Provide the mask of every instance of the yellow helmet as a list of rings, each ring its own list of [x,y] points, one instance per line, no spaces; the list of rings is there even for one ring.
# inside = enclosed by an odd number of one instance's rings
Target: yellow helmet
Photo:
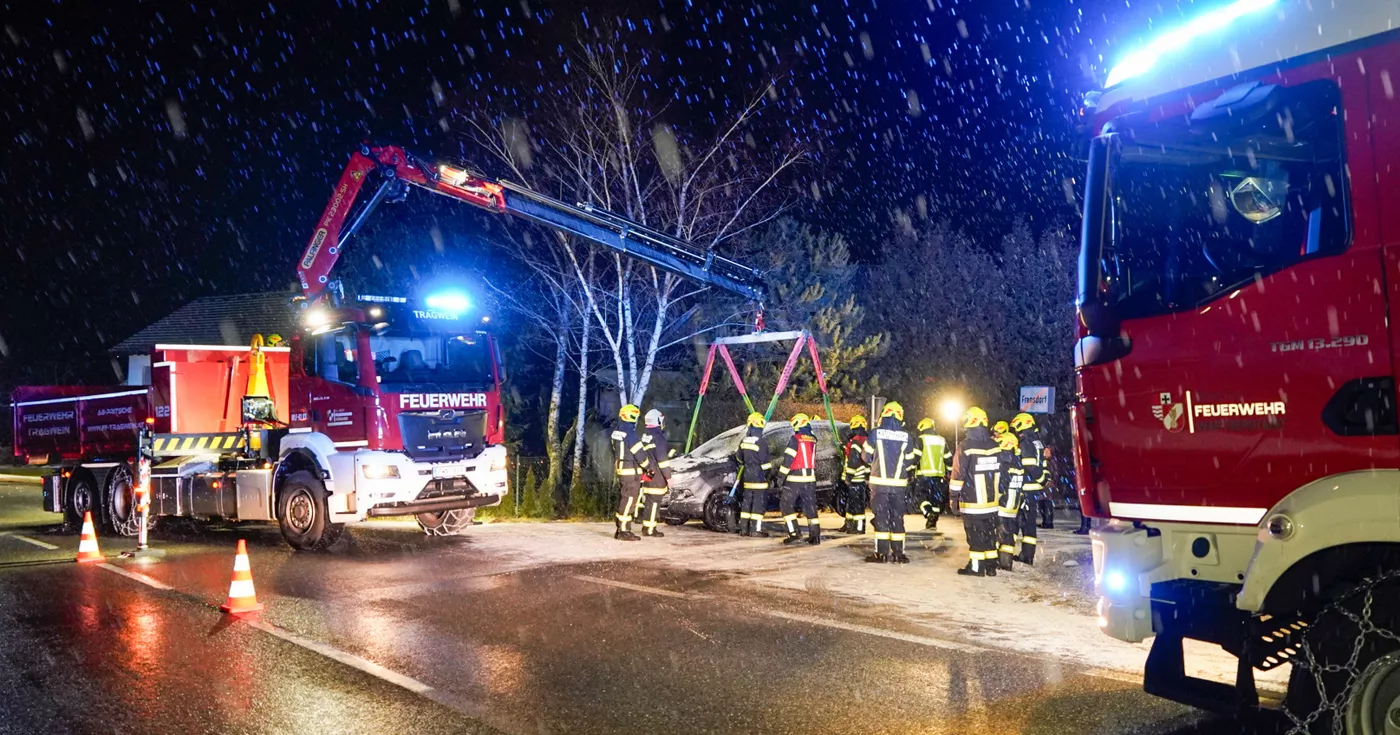
[[[1033,416],[1028,413],[1022,412],[1013,417],[1011,421],[1011,427],[1018,432],[1026,430],[1035,426],[1035,421]]]
[[[630,423],[635,423],[639,418],[641,413],[639,407],[633,404],[626,404],[619,410],[619,417],[623,422]]]
[[[849,426],[852,429],[856,429],[860,428],[865,429],[869,427],[866,419],[863,415],[857,414],[850,419]]]
[[[277,347],[282,345],[285,340],[280,334],[272,333],[266,339],[266,346],[271,347]]]
[[[979,426],[987,426],[988,422],[988,418],[986,412],[979,407],[974,407],[967,409],[963,416],[963,424],[964,428],[971,428]]]
[[[902,405],[894,401],[890,401],[884,405],[880,415],[882,419],[887,417],[894,416],[898,421],[903,422],[904,418],[904,411]]]
[[[995,436],[999,436],[1008,432],[1009,430],[1009,426],[1007,422],[1003,420],[995,423],[992,427],[992,432]]]
[[[762,428],[766,427],[766,420],[763,414],[758,412],[751,412],[748,416],[746,422],[748,426]]]
[[[1001,449],[1005,451],[1016,451],[1019,447],[1019,440],[1013,432],[1007,431],[997,436],[997,441]]]
[[[935,425],[933,419],[928,417],[925,417],[920,420],[917,425],[917,430],[921,432],[933,429]]]
[[[795,430],[799,430],[810,425],[811,421],[809,416],[804,413],[797,413],[791,418],[790,423],[791,427]]]

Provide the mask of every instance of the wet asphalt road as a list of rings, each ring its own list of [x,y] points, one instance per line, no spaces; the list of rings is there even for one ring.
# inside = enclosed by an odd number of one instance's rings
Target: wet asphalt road
[[[638,563],[558,564],[523,568],[514,560],[473,547],[472,537],[425,539],[409,524],[356,529],[329,554],[292,553],[271,527],[172,529],[155,536],[168,555],[157,564],[112,558],[109,568],[72,564],[77,538],[49,532],[55,516],[35,512],[37,488],[0,484],[0,733],[73,732],[186,733],[570,732],[1027,733],[1236,733],[1240,727],[1143,694],[1139,685],[1044,659],[968,648],[958,643],[903,633],[887,619],[810,595],[744,588],[722,574],[686,572]],[[219,614],[230,576],[235,537],[248,538],[258,598],[268,608],[251,622]],[[113,557],[131,543],[103,538],[103,552]],[[666,530],[674,534],[708,534],[690,527]]]

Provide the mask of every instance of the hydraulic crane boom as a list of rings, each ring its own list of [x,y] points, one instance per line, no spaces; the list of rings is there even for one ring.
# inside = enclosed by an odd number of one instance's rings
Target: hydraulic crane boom
[[[379,203],[402,198],[410,184],[497,213],[512,215],[578,236],[671,273],[724,289],[757,302],[763,300],[762,274],[752,268],[611,213],[584,205],[574,206],[505,182],[496,182],[475,176],[462,169],[448,165],[428,166],[398,146],[363,146],[352,155],[298,265],[298,275],[306,301],[315,303],[325,296],[333,269],[346,243]],[[355,208],[367,179],[378,172],[378,186],[362,207]]]

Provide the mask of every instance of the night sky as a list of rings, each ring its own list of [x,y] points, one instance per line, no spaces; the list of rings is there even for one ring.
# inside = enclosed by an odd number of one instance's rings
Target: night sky
[[[194,3],[23,0],[4,4],[0,54],[0,134],[6,154],[0,164],[0,387],[27,374],[30,365],[93,361],[107,347],[194,297],[288,287],[305,241],[350,150],[364,138],[401,144],[428,155],[458,156],[464,148],[443,101],[469,106],[524,106],[557,83],[579,38],[613,37],[643,72],[644,87],[672,123],[705,130],[772,79],[777,80],[779,112],[756,124],[757,135],[802,143],[811,157],[786,185],[800,196],[799,216],[848,233],[861,259],[881,258],[893,212],[952,219],[991,239],[1018,216],[1043,227],[1073,227],[1078,164],[1069,158],[1075,104],[1102,76],[1123,45],[1202,7],[1106,0],[850,0],[686,2],[682,0],[476,3],[472,0]]]

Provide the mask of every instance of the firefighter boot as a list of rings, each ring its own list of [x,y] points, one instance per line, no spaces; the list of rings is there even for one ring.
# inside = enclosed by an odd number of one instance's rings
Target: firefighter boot
[[[819,519],[813,518],[808,520],[808,536],[807,543],[811,545],[817,545],[821,542]]]
[[[957,570],[957,574],[965,576],[975,576],[980,577],[985,576],[985,570],[979,560],[970,560],[966,566]]]
[[[891,541],[891,548],[890,561],[894,563],[909,563],[910,559],[904,552],[905,541]]]
[[[1022,547],[1019,554],[1017,555],[1016,560],[1029,566],[1033,566],[1036,547],[1035,543],[1027,543],[1023,541]]]
[[[759,515],[751,521],[752,525],[752,535],[756,537],[767,538],[771,537],[771,534],[763,530],[762,523],[763,525],[762,516]]]
[[[869,563],[887,563],[889,560],[889,541],[885,539],[877,539],[876,544],[876,552],[869,556],[864,560]]]
[[[637,536],[629,531],[628,524],[623,524],[618,522],[614,537],[616,540],[627,541],[637,541],[641,539]]]
[[[1013,554],[1007,551],[1003,550],[999,552],[998,566],[1002,571],[1013,571]]]

